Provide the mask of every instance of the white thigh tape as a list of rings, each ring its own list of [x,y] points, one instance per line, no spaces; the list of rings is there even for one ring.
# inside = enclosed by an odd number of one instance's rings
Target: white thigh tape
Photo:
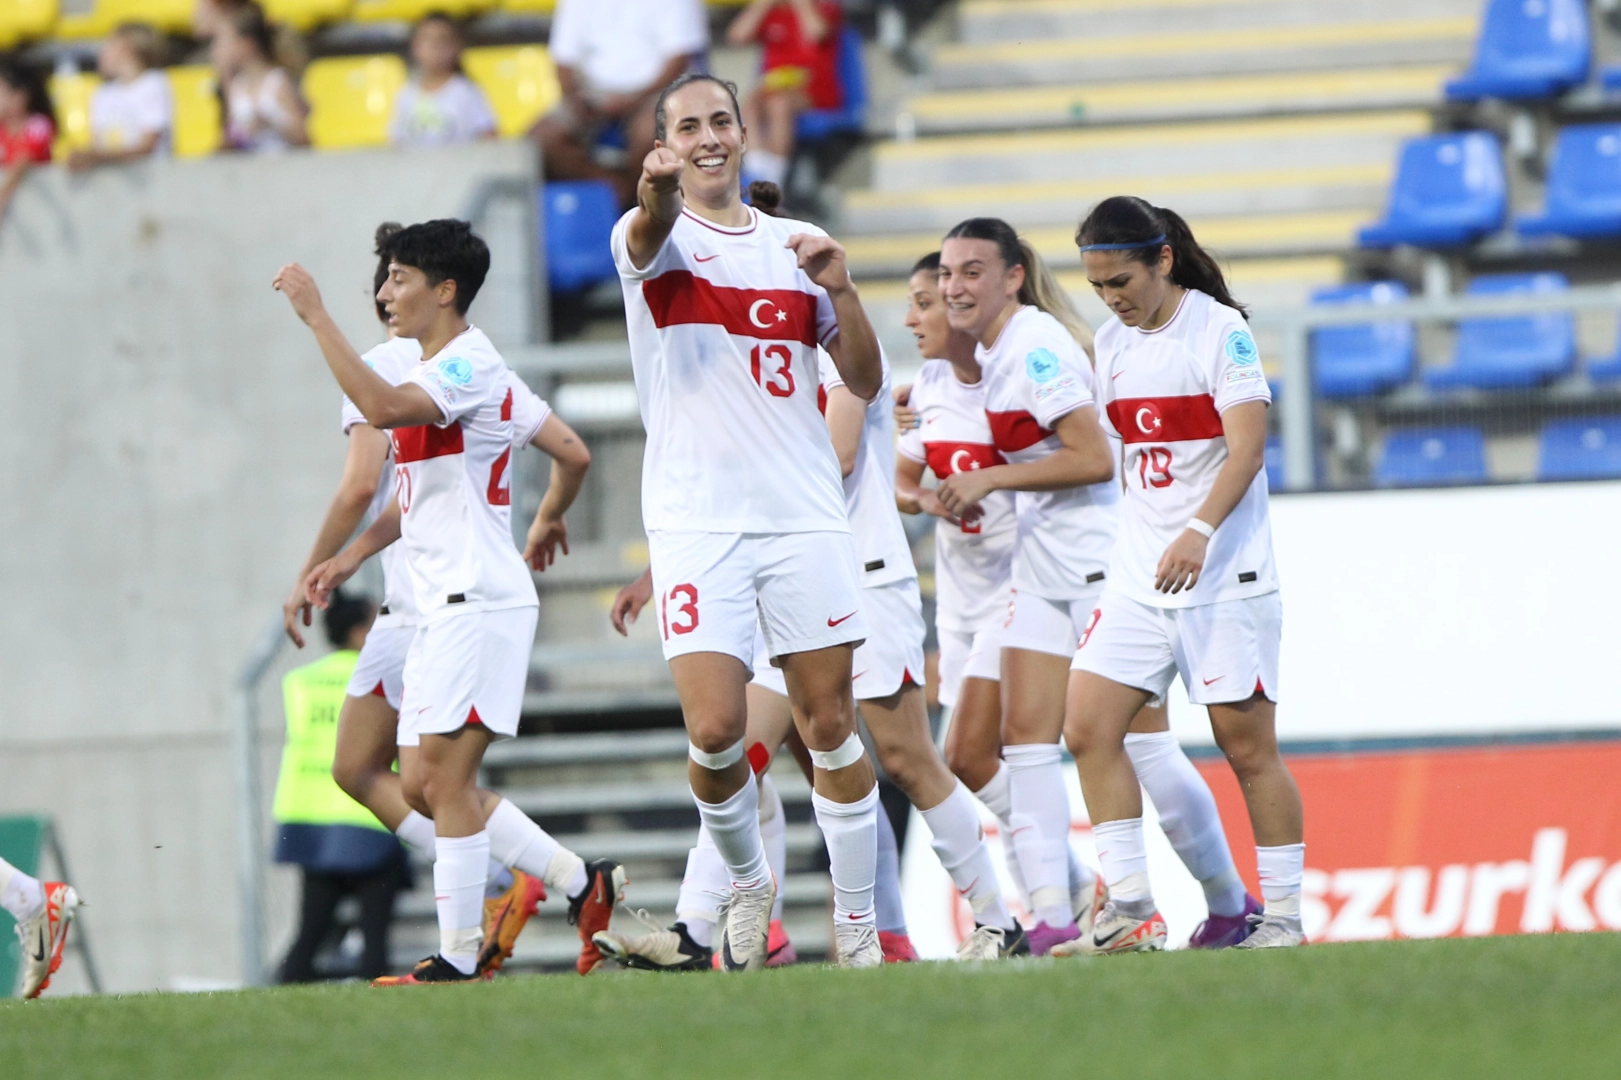
[[[705,768],[718,771],[729,767],[742,759],[745,751],[744,740],[740,740],[733,745],[716,753],[708,753],[689,742],[689,757],[696,763]]]
[[[809,750],[809,754],[815,766],[830,771],[841,769],[852,765],[861,759],[865,750],[859,735],[852,732],[845,742],[835,750],[827,751]]]

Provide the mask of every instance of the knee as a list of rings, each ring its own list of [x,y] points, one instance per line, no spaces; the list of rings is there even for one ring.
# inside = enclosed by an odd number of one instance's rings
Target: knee
[[[1072,717],[1066,719],[1063,731],[1063,735],[1066,746],[1075,758],[1090,757],[1110,749],[1123,750],[1123,739],[1117,738],[1110,739],[1101,729],[1099,725],[1087,722],[1084,718]]]
[[[1236,776],[1241,782],[1267,771],[1276,765],[1280,758],[1275,744],[1257,739],[1228,736],[1217,741],[1219,746]]]
[[[688,720],[689,741],[699,750],[708,754],[720,753],[734,746],[744,738],[746,729],[746,717],[712,717],[699,720]]]
[[[351,759],[340,756],[335,758],[331,772],[333,780],[343,792],[356,801],[364,804],[369,793],[371,770]]]
[[[967,749],[948,741],[944,754],[946,764],[951,773],[959,779],[972,790],[979,790],[988,781],[993,770],[986,767],[992,764],[981,760],[983,755],[970,753]]]
[[[804,742],[811,750],[830,751],[840,747],[854,731],[853,703],[842,703],[837,697],[829,696],[805,702],[803,723],[801,730]]]
[[[419,770],[415,770],[402,776],[401,787],[403,797],[410,807],[425,816],[432,816],[432,812],[426,796]]]

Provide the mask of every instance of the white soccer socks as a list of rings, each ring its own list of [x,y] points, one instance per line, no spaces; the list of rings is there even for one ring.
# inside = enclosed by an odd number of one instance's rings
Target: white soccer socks
[[[395,831],[396,836],[411,848],[431,859],[435,857],[436,843],[435,825],[431,819],[414,810],[410,810]]]
[[[436,841],[437,856],[433,869],[436,907],[441,940],[440,953],[442,958],[464,974],[472,974],[476,968],[478,955],[483,940],[482,921],[484,893],[490,855],[489,832],[482,831],[466,837],[438,837]]]
[[[561,845],[511,802],[503,797],[487,820],[486,829],[489,833],[492,858],[505,867],[513,867],[541,880],[555,893],[569,898],[579,895],[586,888],[587,880],[584,860]]]
[[[778,885],[771,915],[771,920],[781,920],[784,902],[784,892],[782,885],[786,874],[787,852],[787,842],[785,810],[779,792],[769,775],[760,774],[758,778],[759,790],[759,816],[762,842],[768,863]]]
[[[43,888],[39,881],[19,870],[4,860],[0,858],[0,907],[9,912],[18,923],[37,918],[45,908],[45,898]]]
[[[904,935],[908,933],[899,880],[900,865],[897,839],[889,816],[880,803],[875,813],[876,835],[876,860],[874,894],[877,928],[883,932]]]
[[[762,888],[771,873],[764,850],[759,820],[759,788],[751,772],[741,789],[722,803],[711,804],[694,797],[702,822],[706,827],[729,875],[729,886],[734,889],[749,890]]]
[[[731,890],[730,876],[707,828],[700,824],[697,844],[690,852],[676,903],[676,919],[686,926],[689,936],[697,945],[712,949],[721,908],[729,897]]]
[[[1176,853],[1203,887],[1211,915],[1236,916],[1244,911],[1245,888],[1234,864],[1213,796],[1208,786],[1170,731],[1150,733],[1127,733],[1124,745],[1138,778],[1157,810],[1161,827]]]
[[[1060,749],[1056,743],[1006,745],[1001,754],[1007,766],[1010,809],[1009,840],[1016,853],[1036,920],[1055,928],[1069,927],[1075,920],[1070,909],[1068,839],[1071,818],[1067,792],[1064,784]]]
[[[827,845],[834,891],[834,919],[836,924],[875,923],[874,884],[876,875],[878,792],[876,784],[866,796],[852,803],[838,803],[813,792],[812,799],[816,819]]]
[[[1298,919],[1300,914],[1305,844],[1301,843],[1271,847],[1257,847],[1257,869],[1263,893],[1266,914]]]
[[[1128,905],[1151,901],[1142,818],[1138,817],[1094,824],[1093,831],[1104,880],[1110,891],[1110,900]]]
[[[1014,921],[1001,896],[990,854],[984,842],[977,811],[966,787],[959,782],[950,795],[938,805],[920,813],[933,835],[931,846],[952,878],[960,894],[967,899],[974,913],[976,923],[1011,931]]]

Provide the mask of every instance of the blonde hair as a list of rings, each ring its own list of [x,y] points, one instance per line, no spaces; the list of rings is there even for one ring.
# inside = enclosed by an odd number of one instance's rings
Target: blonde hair
[[[1089,356],[1093,356],[1093,331],[1079,312],[1042,257],[1025,238],[1019,237],[1018,242],[1025,271],[1025,281],[1018,294],[1019,303],[1035,306],[1059,321]]]
[[[134,22],[125,22],[116,27],[112,34],[126,45],[145,69],[152,69],[161,67],[166,59],[168,50],[166,40],[152,27],[144,23]]]

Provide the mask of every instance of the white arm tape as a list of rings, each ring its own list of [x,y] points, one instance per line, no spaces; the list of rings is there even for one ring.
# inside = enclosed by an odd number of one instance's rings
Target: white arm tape
[[[717,771],[727,768],[744,758],[745,740],[740,739],[734,745],[715,753],[708,753],[689,742],[689,756],[692,761],[705,768]]]
[[[1199,533],[1208,539],[1213,537],[1216,527],[1199,518],[1195,517],[1188,522],[1186,528]]]
[[[815,767],[830,771],[842,769],[854,764],[861,759],[864,753],[864,747],[858,734],[852,732],[844,743],[835,750],[827,751],[809,750],[809,754]]]

